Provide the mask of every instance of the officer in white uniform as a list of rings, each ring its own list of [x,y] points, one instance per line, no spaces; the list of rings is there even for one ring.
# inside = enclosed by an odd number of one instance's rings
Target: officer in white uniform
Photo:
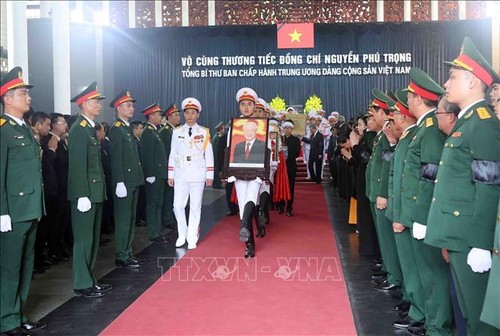
[[[202,108],[200,103],[197,99],[189,97],[182,102],[182,109],[184,113],[185,124],[174,129],[172,139],[168,168],[168,184],[174,188],[174,197],[173,206],[178,228],[178,238],[176,242],[176,247],[182,247],[187,241],[189,250],[196,248],[199,235],[199,228],[204,186],[212,186],[214,175],[214,161],[209,129],[196,124]],[[186,220],[185,207],[189,197],[190,201],[189,225]]]
[[[253,219],[260,188],[263,181],[260,177],[242,179],[237,176],[228,176],[228,182],[234,182],[237,195],[241,222],[239,234],[240,241],[245,242],[245,249],[244,258],[250,258],[255,256],[255,244],[253,234],[252,219]],[[245,87],[239,90],[236,95],[236,99],[239,105],[240,113],[240,118],[248,118],[253,116],[254,110],[258,97],[256,93],[253,89]],[[229,136],[227,145],[229,146]]]

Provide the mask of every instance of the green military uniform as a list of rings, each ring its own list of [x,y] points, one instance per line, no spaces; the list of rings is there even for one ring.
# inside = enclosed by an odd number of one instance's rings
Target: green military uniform
[[[392,209],[392,219],[388,216],[393,222],[402,224],[406,226],[405,230],[398,233],[394,233],[396,244],[405,286],[405,295],[411,303],[408,316],[414,320],[421,321],[425,320],[424,311],[424,295],[412,246],[412,238],[409,226],[404,223],[409,223],[411,219],[402,217],[401,206],[403,171],[404,161],[406,157],[408,149],[408,145],[418,129],[416,125],[412,125],[403,132],[396,147],[391,162],[391,167],[389,197],[388,209]],[[409,115],[406,97],[406,93],[399,89],[396,94],[398,100],[395,113],[400,113],[404,115]]]
[[[117,197],[115,193],[113,197],[115,225],[115,247],[116,253],[115,258],[123,262],[133,255],[132,250],[132,243],[135,231],[135,225],[139,186],[144,185],[144,179],[136,142],[133,138],[130,128],[124,121],[118,118],[109,130],[108,135],[110,142],[111,170],[111,177],[113,186],[120,182],[124,183],[127,190],[127,197]]]
[[[484,253],[488,256],[493,247],[493,241],[500,190],[500,123],[483,99],[463,108],[444,146],[437,176],[438,182],[434,189],[434,195],[429,213],[427,233],[425,240],[428,244],[448,250],[453,279],[457,290],[457,295],[462,312],[467,321],[467,335],[500,335],[499,330],[479,320],[483,307],[489,272],[474,272],[469,264],[476,266],[487,261],[476,253]],[[471,72],[487,86],[500,82],[499,77],[469,38],[466,36],[459,56],[452,62],[447,63],[458,69]],[[470,85],[467,79],[455,78],[456,85]],[[470,255],[472,248],[475,253]]]
[[[175,216],[173,210],[174,188],[166,184],[164,191],[164,194],[162,210],[162,223],[166,228],[166,235],[177,235],[177,226]],[[160,133],[160,137],[163,143],[167,160],[170,154],[172,137],[174,126],[167,122],[165,126],[161,129]],[[164,115],[165,117],[173,113],[179,112],[175,104],[172,104],[165,110]]]
[[[0,216],[10,216],[12,230],[0,233],[0,331],[4,332],[20,327],[22,322],[28,320],[22,314],[22,310],[27,298],[32,276],[34,257],[34,246],[36,235],[36,221],[44,215],[40,147],[29,127],[21,125],[5,113],[0,119]],[[30,89],[31,85],[26,85],[22,80],[22,68],[16,67],[2,79],[2,95],[9,90],[25,87]]]
[[[167,177],[167,159],[164,145],[157,129],[153,124],[147,123],[144,129],[141,139],[141,161],[145,178],[154,177],[155,181],[153,183],[145,182],[146,202],[146,219],[149,237],[150,241],[160,238],[161,228],[161,219],[164,195]],[[158,104],[152,104],[143,111],[145,115],[150,111],[160,111]]]
[[[69,132],[68,145],[68,199],[71,203],[71,216],[74,239],[73,254],[73,277],[74,289],[78,290],[91,288],[97,284],[94,272],[100,238],[102,211],[102,204],[105,199],[105,178],[102,166],[100,146],[96,136],[95,129],[91,121],[82,115],[78,115]],[[97,91],[95,82],[71,100],[79,105],[89,99],[105,99]],[[92,204],[90,210],[83,212],[78,209],[78,203],[80,198],[88,198]]]
[[[119,182],[124,183],[127,193],[125,197],[118,197],[113,190],[114,217],[115,223],[115,259],[119,261],[125,261],[133,257],[132,248],[132,243],[134,236],[139,187],[144,184],[144,179],[136,141],[134,139],[130,126],[124,121],[118,117],[107,133],[110,143],[111,179],[114,188]],[[115,108],[121,104],[127,102],[136,102],[131,97],[129,91],[125,90],[117,95],[110,105]]]
[[[429,214],[425,243],[438,247],[445,248],[449,251],[450,262],[461,309],[468,322],[468,335],[495,335],[491,327],[478,320],[482,309],[489,273],[474,273],[467,263],[467,256],[472,247],[492,251],[496,213],[495,208],[498,203],[500,191],[499,185],[481,182],[473,179],[473,163],[499,162],[500,127],[498,121],[483,100],[467,109],[466,113],[456,122],[451,135],[446,139],[437,176],[438,183],[436,184]]]
[[[488,282],[488,286],[486,292],[485,299],[481,316],[481,321],[485,322],[496,327],[496,328],[500,329],[500,314],[497,313],[500,311],[500,202],[499,202],[496,221],[496,226],[494,239],[492,267],[490,271]]]
[[[408,152],[404,161],[402,187],[402,210],[404,225],[412,229],[415,222],[427,226],[427,218],[435,183],[439,181],[435,178],[442,151],[445,135],[439,130],[436,116],[433,108],[418,119],[416,132],[408,146]],[[449,267],[442,257],[440,249],[432,247],[419,240],[411,238],[411,242],[418,272],[414,273],[420,277],[422,285],[425,303],[424,309],[426,318],[425,327],[428,335],[451,335],[452,311],[449,282]],[[444,90],[424,72],[417,68],[411,68],[410,73],[410,83],[408,91],[423,98],[436,102]]]
[[[394,234],[392,228],[392,224],[385,215],[386,209],[380,210],[376,208],[376,201],[377,197],[388,198],[388,190],[390,163],[390,159],[392,150],[389,141],[381,130],[376,136],[374,141],[372,153],[366,169],[366,193],[371,203],[370,205],[375,222],[383,263],[385,270],[389,273],[387,280],[390,283],[398,286],[402,286],[403,280],[395,243]],[[377,99],[382,99],[386,104],[390,99],[378,90],[374,90],[374,94]]]

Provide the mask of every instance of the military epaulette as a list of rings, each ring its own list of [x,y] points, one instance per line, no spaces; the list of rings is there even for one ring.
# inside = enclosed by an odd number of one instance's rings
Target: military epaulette
[[[425,125],[426,127],[430,127],[434,125],[432,117],[428,117],[427,119],[426,117]]]
[[[182,127],[182,125],[180,125],[176,127],[173,129],[177,129]]]
[[[480,119],[487,119],[491,118],[491,116],[487,109],[483,107],[478,107],[476,111]]]
[[[473,110],[471,111],[466,115],[465,114],[464,119],[468,119],[472,116],[474,111]]]
[[[148,127],[148,129],[152,130],[156,129],[152,126],[150,125],[146,126]]]
[[[116,121],[114,125],[115,127],[119,127],[123,125],[122,124],[121,121]]]
[[[86,120],[82,120],[79,125],[83,127],[86,127],[87,125],[87,121]]]
[[[209,131],[209,128],[199,125],[203,130]]]
[[[1,127],[5,124],[7,120],[3,118],[0,118],[0,127]]]
[[[409,131],[407,130],[405,131],[404,131],[400,138],[400,140],[405,138],[409,133]]]

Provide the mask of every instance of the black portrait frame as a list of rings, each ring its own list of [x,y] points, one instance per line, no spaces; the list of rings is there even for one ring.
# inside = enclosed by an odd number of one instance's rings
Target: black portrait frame
[[[229,144],[225,162],[226,168],[227,176],[233,176],[238,179],[247,180],[251,180],[256,178],[267,179],[269,178],[270,164],[270,156],[271,152],[268,147],[269,135],[269,119],[264,117],[260,118],[244,118],[240,117],[231,119],[231,127],[228,134]],[[258,163],[236,163],[232,160],[237,143],[242,142],[235,140],[236,136],[233,131],[241,126],[235,126],[236,122],[241,123],[242,120],[254,121],[264,125],[265,135],[264,154]]]

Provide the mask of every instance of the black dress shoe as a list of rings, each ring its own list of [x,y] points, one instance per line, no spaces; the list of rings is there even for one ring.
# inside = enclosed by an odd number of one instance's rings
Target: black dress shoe
[[[26,331],[34,331],[43,329],[47,327],[47,322],[43,320],[40,320],[35,322],[29,321],[22,323],[21,327]]]
[[[21,327],[16,327],[18,328],[10,329],[12,330],[2,332],[1,335],[12,336],[18,336],[23,335],[21,336],[26,336],[35,335],[25,330]]]
[[[253,244],[247,243],[245,248],[244,257],[247,258],[251,258],[255,256],[255,245]]]
[[[232,212],[230,211],[226,213],[226,216],[235,216],[237,213],[236,212]]]
[[[258,230],[256,236],[257,237],[262,238],[260,237],[265,237],[265,227],[262,227],[258,228]]]
[[[241,227],[239,231],[239,240],[242,242],[247,242],[250,237],[250,231],[245,227]]]
[[[420,336],[425,336],[426,334],[426,330],[421,322],[420,321],[420,325],[413,324],[408,327],[407,330],[411,335]]]
[[[388,273],[382,270],[376,270],[372,272],[372,277],[375,276],[387,276]]]
[[[286,216],[291,217],[293,216],[293,212],[290,210],[289,209],[286,213]]]
[[[97,298],[101,297],[105,295],[105,293],[98,291],[93,287],[88,287],[90,288],[82,289],[74,289],[74,293],[78,296],[82,296],[88,298]]]
[[[118,268],[132,269],[136,269],[141,267],[139,264],[129,259],[123,261],[121,260],[115,260],[115,266],[120,267]]]
[[[384,282],[387,281],[387,277],[382,277],[384,278],[373,279],[371,280],[372,284],[377,285],[379,285]]]
[[[417,321],[416,321],[411,318],[407,316],[407,317],[404,318],[400,320],[393,322],[393,327],[397,328],[398,329],[406,329],[411,325],[414,323],[417,323]]]
[[[104,284],[98,283],[94,285],[94,287],[97,291],[102,292],[106,292],[112,289],[113,288],[112,285],[108,284]]]
[[[409,301],[402,300],[402,301],[395,305],[393,309],[396,311],[401,312],[408,312],[410,308],[411,304]]]
[[[140,226],[141,227],[146,226],[146,224],[145,220],[141,219],[139,219],[136,224],[136,226]]]
[[[138,265],[142,265],[148,262],[147,261],[146,259],[137,258],[136,256],[132,255],[128,257],[130,258],[129,259],[136,263],[140,264]]]
[[[150,239],[150,241],[154,243],[163,244],[168,242],[168,239],[164,238],[166,237],[161,236],[153,239]]]
[[[394,289],[395,289],[399,286],[389,283],[387,280],[379,284],[374,286],[375,289],[380,290],[386,291]]]

